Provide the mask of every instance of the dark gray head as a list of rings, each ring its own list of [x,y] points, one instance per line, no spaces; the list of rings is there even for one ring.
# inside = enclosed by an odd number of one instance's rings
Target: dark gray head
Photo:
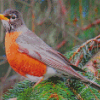
[[[15,31],[16,29],[22,25],[24,25],[24,21],[23,20],[20,12],[16,10],[12,9],[6,9],[8,10],[4,11],[3,15],[7,18],[9,19],[9,21],[5,20],[2,20],[3,25],[5,28],[7,32]]]

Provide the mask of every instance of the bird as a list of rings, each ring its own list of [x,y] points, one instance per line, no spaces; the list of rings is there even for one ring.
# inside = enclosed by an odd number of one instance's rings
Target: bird
[[[88,84],[98,90],[100,90],[100,85],[93,81],[78,73],[78,71],[83,72],[84,72],[84,70],[74,65],[62,54],[56,50],[51,47],[47,44],[39,37],[33,32],[27,28],[27,27],[25,24],[21,14],[18,10],[12,9],[8,9],[4,11],[3,14],[0,14],[0,18],[4,27],[6,31],[5,38],[5,50],[7,59],[10,65],[13,69],[15,71],[21,75],[25,77],[34,82],[36,82],[35,86],[40,83],[40,82],[48,79],[53,76],[69,77],[70,78],[72,77],[78,79],[84,83]]]

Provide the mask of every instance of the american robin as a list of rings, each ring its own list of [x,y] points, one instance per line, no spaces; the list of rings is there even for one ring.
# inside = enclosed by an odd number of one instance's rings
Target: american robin
[[[49,46],[42,40],[33,32],[28,29],[25,24],[23,20],[19,11],[12,9],[8,9],[2,14],[0,14],[0,19],[2,20],[3,26],[4,26],[6,30],[5,41],[5,48],[7,59],[12,68],[18,73],[28,78],[32,81],[37,82],[36,85],[42,81],[48,79],[49,77],[56,76],[62,76],[66,77],[67,76],[74,77],[81,80],[81,81],[89,84],[95,88],[99,90],[100,90],[100,85],[88,79],[77,72],[78,71],[82,71],[83,73],[83,70],[70,63],[66,57],[59,52],[55,50]]]

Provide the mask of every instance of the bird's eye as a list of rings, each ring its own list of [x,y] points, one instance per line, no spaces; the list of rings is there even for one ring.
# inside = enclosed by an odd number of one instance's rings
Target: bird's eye
[[[17,17],[13,16],[12,15],[12,19],[15,19]]]

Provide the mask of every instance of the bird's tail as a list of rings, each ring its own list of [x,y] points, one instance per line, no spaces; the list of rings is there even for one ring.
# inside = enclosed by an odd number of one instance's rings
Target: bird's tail
[[[82,75],[78,73],[75,71],[74,72],[74,77],[75,77],[82,81],[82,82],[87,84],[91,86],[100,91],[100,85],[95,82],[88,79]]]
[[[87,79],[83,80],[83,83],[85,83],[96,89],[100,91],[100,85],[95,82],[90,80],[86,78]]]
[[[69,66],[68,68],[68,66],[63,68],[66,68],[65,71],[68,72],[63,74],[68,75],[66,74],[71,75],[72,78],[75,78],[80,80],[84,83],[88,84],[96,89],[100,91],[100,85],[95,82],[88,79],[82,75],[80,74],[71,67]]]
[[[90,80],[83,76],[79,74],[77,74],[77,78],[81,80],[82,82],[87,84],[96,89],[100,91],[100,85],[95,82]]]

